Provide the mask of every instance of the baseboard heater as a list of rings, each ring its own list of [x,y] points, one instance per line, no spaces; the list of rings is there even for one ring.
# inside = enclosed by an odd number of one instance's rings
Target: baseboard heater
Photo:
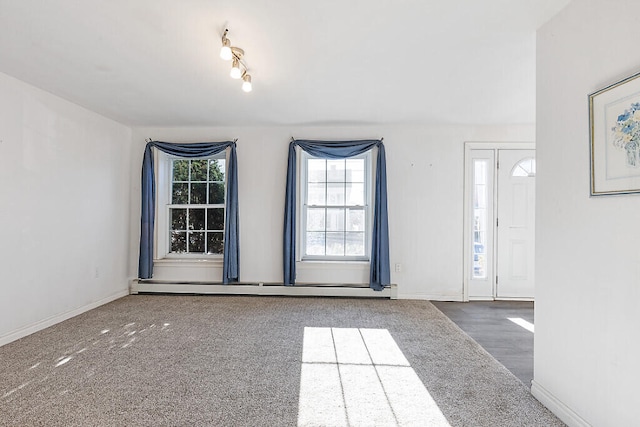
[[[293,296],[323,296],[383,298],[397,299],[397,284],[392,284],[381,291],[375,291],[363,284],[297,284],[293,286],[285,286],[280,283],[236,283],[227,285],[213,282],[191,282],[148,280],[135,279],[130,284],[130,294],[149,293],[201,294],[254,295]]]

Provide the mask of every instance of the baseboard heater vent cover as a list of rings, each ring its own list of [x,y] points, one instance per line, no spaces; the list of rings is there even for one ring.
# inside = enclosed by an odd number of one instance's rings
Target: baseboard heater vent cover
[[[201,294],[258,295],[291,296],[326,296],[384,298],[397,299],[397,285],[393,284],[380,291],[374,291],[364,284],[325,284],[315,283],[297,284],[293,286],[286,286],[276,283],[236,283],[228,285],[211,282],[186,282],[176,281],[142,280],[137,279],[130,282],[130,294],[149,293]]]

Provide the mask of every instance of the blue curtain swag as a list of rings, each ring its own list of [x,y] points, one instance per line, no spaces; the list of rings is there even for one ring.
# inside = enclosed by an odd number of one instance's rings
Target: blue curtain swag
[[[238,209],[237,161],[236,150],[236,141],[189,143],[174,143],[155,141],[149,141],[146,145],[143,158],[141,187],[142,199],[139,268],[138,274],[140,279],[150,279],[153,275],[154,224],[155,218],[155,181],[153,147],[172,156],[187,158],[195,158],[211,156],[230,149],[227,168],[227,196],[225,210],[225,218],[223,266],[223,283],[227,284],[239,281],[239,242]]]
[[[283,249],[284,285],[289,286],[295,285],[296,273],[296,215],[297,165],[296,146],[314,156],[329,159],[343,159],[364,153],[377,147],[377,153],[374,202],[374,214],[372,230],[372,239],[370,263],[370,288],[379,291],[390,284],[389,241],[388,225],[387,194],[386,161],[384,146],[381,140],[327,141],[301,140],[292,139],[289,145],[285,203]]]

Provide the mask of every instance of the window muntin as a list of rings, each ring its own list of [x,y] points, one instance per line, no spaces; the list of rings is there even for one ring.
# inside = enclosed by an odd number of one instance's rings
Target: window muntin
[[[370,212],[370,154],[343,159],[321,159],[303,152],[302,161],[302,204],[301,215],[302,219],[301,252],[303,260],[368,260]]]
[[[223,254],[226,185],[225,168],[226,164],[224,153],[213,157],[192,159],[174,158],[170,159],[170,191],[168,209],[168,254],[173,255],[195,254],[200,255],[218,255]]]

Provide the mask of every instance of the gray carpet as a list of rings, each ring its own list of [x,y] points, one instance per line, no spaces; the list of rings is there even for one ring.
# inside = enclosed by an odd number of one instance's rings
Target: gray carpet
[[[217,296],[150,296],[138,295],[123,298],[0,348],[0,426],[294,426],[298,424],[298,415],[304,327],[387,329],[451,426],[559,426],[564,425],[534,399],[523,384],[427,301],[360,299]]]

